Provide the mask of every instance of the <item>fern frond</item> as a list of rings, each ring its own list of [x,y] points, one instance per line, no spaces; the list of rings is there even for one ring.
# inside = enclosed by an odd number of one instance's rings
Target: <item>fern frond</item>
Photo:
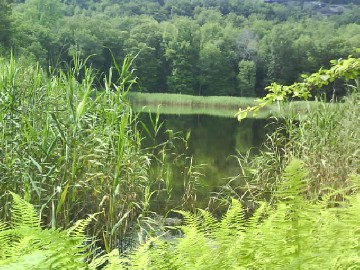
[[[275,206],[271,206],[266,202],[259,203],[259,207],[250,219],[245,219],[243,208],[237,200],[233,200],[233,204],[221,221],[217,223],[211,215],[202,209],[197,216],[186,212],[180,212],[186,217],[187,223],[181,227],[184,233],[183,237],[173,240],[158,240],[159,242],[145,246],[131,255],[128,269],[320,269],[356,269],[360,262],[359,225],[360,201],[360,195],[356,193],[360,179],[354,179],[352,188],[353,193],[346,197],[344,196],[349,190],[338,190],[329,192],[319,202],[307,200],[303,195],[307,180],[307,171],[300,160],[293,160],[285,170],[283,183],[278,187],[277,202]],[[347,199],[341,204],[329,204],[336,193]]]
[[[83,237],[85,232],[86,227],[90,224],[90,222],[94,220],[97,214],[94,214],[90,215],[85,219],[80,220],[76,221],[74,225],[68,229],[66,230],[68,235],[72,237]]]
[[[3,222],[0,225],[0,238],[4,241],[0,247],[0,269],[83,269],[86,265],[85,259],[90,255],[87,251],[87,247],[84,243],[86,238],[80,231],[84,231],[84,226],[89,223],[92,217],[80,222],[69,231],[71,232],[66,231],[49,229],[41,229],[40,222],[37,213],[32,206],[17,195],[12,192],[13,200],[13,211],[12,220],[15,224],[9,227],[5,226]]]
[[[39,214],[37,213],[32,205],[20,198],[20,196],[12,192],[9,193],[12,195],[13,200],[12,213],[11,219],[12,223],[12,226],[17,227],[25,226],[26,227],[35,227],[40,228],[40,223]]]
[[[220,226],[219,233],[223,233],[227,235],[232,235],[245,230],[245,211],[238,200],[234,199],[232,199],[232,203],[230,208],[222,219],[220,223]]]
[[[130,264],[130,259],[127,257],[120,257],[118,248],[113,250],[113,251],[108,254],[102,254],[94,258],[88,265],[89,269],[117,270],[126,269],[125,266]]]
[[[254,228],[260,224],[270,213],[271,212],[271,208],[269,204],[265,202],[259,202],[259,205],[257,209],[256,209],[251,217],[247,219],[246,225],[248,229],[253,228]]]
[[[184,220],[183,224],[188,227],[199,227],[200,224],[198,216],[195,215],[185,211],[177,210],[172,211],[176,213],[177,213],[183,216],[183,220]]]
[[[172,251],[171,262],[173,265],[177,265],[178,269],[203,269],[204,265],[211,265],[211,261],[216,260],[218,256],[216,249],[217,243],[211,239],[207,237],[203,232],[198,230],[194,227],[187,227],[183,229],[184,231],[184,237],[178,239],[178,242]]]
[[[18,258],[18,260],[9,263],[5,265],[0,264],[0,268],[3,270],[13,270],[34,269],[40,269],[39,266],[43,264],[47,257],[45,253],[39,250],[35,250],[32,252],[24,255]]]
[[[209,237],[211,237],[213,233],[217,231],[219,227],[219,224],[217,220],[213,217],[211,213],[207,211],[202,209],[198,209],[199,214],[200,212],[200,217],[202,221],[200,229],[203,232]]]
[[[282,176],[283,176],[284,181],[280,183],[275,193],[275,195],[279,200],[283,201],[287,201],[288,203],[298,201],[304,198],[302,194],[306,191],[307,185],[307,181],[308,172],[305,167],[303,162],[299,159],[293,158],[290,162],[285,168]]]
[[[128,269],[129,261],[127,258],[124,258],[120,257],[118,248],[113,250],[113,251],[106,255],[103,256],[106,256],[108,261],[107,265],[103,268],[101,269],[106,270],[117,270]],[[99,269],[98,267],[96,268],[92,268],[95,269]]]
[[[135,269],[149,269],[149,268],[151,264],[151,254],[150,249],[155,248],[153,249],[158,251],[158,252],[162,250],[162,244],[161,246],[162,241],[157,237],[153,237],[148,240],[148,242],[141,246],[137,249],[137,252],[131,254],[130,259],[132,263],[132,267]],[[158,254],[154,252],[153,255],[154,255]]]
[[[8,255],[8,251],[7,247],[9,246],[12,241],[12,234],[9,234],[9,228],[5,222],[0,221],[0,244],[1,242],[0,249],[0,260],[6,258]]]

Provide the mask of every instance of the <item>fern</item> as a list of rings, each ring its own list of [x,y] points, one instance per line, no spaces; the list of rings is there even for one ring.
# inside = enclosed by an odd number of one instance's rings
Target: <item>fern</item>
[[[251,218],[246,219],[239,201],[233,200],[232,206],[219,222],[206,211],[201,210],[196,214],[184,213],[186,223],[181,228],[184,233],[183,237],[171,240],[159,238],[152,240],[129,255],[125,264],[121,262],[122,266],[131,269],[320,269],[344,269],[349,268],[356,269],[360,262],[360,245],[359,240],[360,232],[358,228],[360,217],[360,195],[355,192],[359,186],[360,176],[353,176],[353,194],[346,197],[346,201],[336,207],[331,201],[334,196],[330,195],[317,201],[310,201],[305,198],[307,184],[309,183],[308,173],[301,160],[293,159],[285,169],[282,177],[282,181],[275,194],[277,201],[275,206],[265,202],[259,202],[259,207]],[[345,196],[348,190],[337,191]]]
[[[19,196],[11,192],[10,193],[12,196],[13,200],[12,215],[12,225],[15,227],[32,227],[39,228],[40,226],[40,221],[38,215],[35,210],[33,206],[20,198]]]
[[[89,240],[84,234],[86,226],[90,223],[94,216],[78,221],[72,228],[65,230],[42,229],[40,225],[39,215],[31,205],[19,197],[17,194],[11,193],[13,199],[11,227],[0,221],[0,269],[94,269],[107,263],[106,269],[111,269],[111,262],[116,262],[116,252],[110,254],[98,257],[88,264],[87,260],[92,253],[89,250]]]
[[[96,269],[100,267],[104,269],[305,269],[357,269],[360,264],[360,231],[358,227],[360,216],[360,196],[357,192],[360,186],[360,175],[352,175],[350,180],[353,184],[350,195],[349,189],[330,192],[319,201],[308,201],[304,196],[308,182],[308,174],[301,160],[293,159],[285,169],[282,177],[282,181],[275,194],[277,201],[275,205],[271,205],[267,202],[258,202],[258,207],[252,217],[247,219],[239,201],[233,200],[231,207],[223,218],[219,221],[208,212],[203,210],[192,213],[179,211],[185,218],[185,224],[180,227],[183,232],[183,237],[169,239],[161,236],[151,239],[131,252],[121,254],[116,250],[108,254],[96,256],[91,262],[87,262],[90,254],[84,233],[85,227],[93,217],[80,221],[68,230],[41,229],[34,209],[17,195],[12,193],[14,200],[13,206],[15,210],[12,217],[17,221],[10,226],[0,222],[0,269]],[[334,194],[341,194],[344,199],[342,203],[337,205],[333,203]],[[29,210],[29,217],[25,214]]]

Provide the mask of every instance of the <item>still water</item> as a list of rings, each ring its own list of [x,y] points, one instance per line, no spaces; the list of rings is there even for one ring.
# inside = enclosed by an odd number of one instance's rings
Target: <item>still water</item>
[[[157,180],[155,189],[160,191],[153,195],[152,210],[162,212],[166,209],[177,208],[206,207],[211,197],[216,195],[220,188],[231,180],[238,185],[242,185],[240,176],[241,170],[237,158],[240,154],[244,154],[250,150],[254,154],[264,141],[267,133],[273,128],[267,124],[271,121],[264,119],[246,119],[240,122],[233,118],[204,115],[159,115],[159,123],[163,124],[154,138],[147,136],[143,143],[144,147],[163,144],[154,151],[158,159],[165,161],[153,165],[151,177]],[[148,128],[152,126],[150,116],[154,120],[156,116],[143,113],[139,116]],[[164,152],[168,153],[164,159]],[[167,147],[167,151],[162,150]]]

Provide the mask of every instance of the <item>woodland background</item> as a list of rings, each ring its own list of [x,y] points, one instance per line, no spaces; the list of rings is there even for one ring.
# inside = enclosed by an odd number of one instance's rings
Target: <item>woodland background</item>
[[[360,4],[358,0],[328,1],[278,1],[284,3],[269,3],[259,0],[165,0],[153,1],[137,0],[133,1],[119,0],[40,0],[12,1],[0,0],[0,53],[11,47],[15,55],[22,56],[29,62],[39,61],[42,66],[55,68],[71,62],[76,51],[84,58],[91,55],[90,63],[101,72],[106,72],[113,62],[111,52],[119,63],[127,56],[139,54],[134,63],[136,74],[140,79],[139,90],[146,92],[163,92],[202,95],[263,96],[265,87],[271,82],[290,84],[298,80],[303,73],[308,74],[315,72],[320,66],[328,67],[329,60],[341,58],[353,53],[354,47],[359,47],[360,33]],[[342,94],[343,88],[339,86],[336,91]],[[103,78],[99,75],[99,85]]]

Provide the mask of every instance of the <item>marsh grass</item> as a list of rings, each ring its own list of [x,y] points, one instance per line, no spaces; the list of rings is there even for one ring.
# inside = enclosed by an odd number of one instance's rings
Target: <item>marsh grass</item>
[[[216,107],[231,107],[238,108],[238,106],[254,105],[256,103],[252,97],[242,97],[216,96],[197,96],[180,94],[158,93],[138,93],[134,92],[129,95],[129,99],[135,103],[139,102],[146,103],[151,103],[174,104],[180,104],[195,107],[207,106]]]
[[[131,93],[128,97],[134,111],[151,112],[155,113],[157,112],[163,114],[197,114],[218,115],[226,117],[234,117],[236,110],[240,107],[254,106],[256,103],[253,98],[225,97],[227,96],[197,96],[177,94],[157,93]],[[256,117],[265,117],[269,115],[267,111],[264,111]]]
[[[184,194],[177,194],[180,198],[178,204],[193,205],[196,200],[195,191],[197,173],[190,157],[186,156],[187,139],[172,133],[163,144],[157,144],[156,139],[163,125],[158,115],[151,118],[151,122],[147,125],[139,119],[138,114],[134,113],[127,99],[128,93],[136,82],[131,69],[132,58],[125,59],[122,66],[115,64],[103,78],[100,89],[96,73],[87,63],[87,59],[81,60],[75,56],[72,63],[63,69],[45,71],[38,66],[32,66],[12,57],[0,60],[0,213],[2,220],[10,220],[10,197],[4,192],[9,191],[19,194],[38,209],[44,225],[54,228],[68,227],[77,220],[83,219],[89,214],[97,213],[96,220],[88,229],[88,234],[95,236],[107,252],[120,245],[130,237],[132,242],[137,241],[135,231],[142,225],[149,227],[153,222],[149,216],[151,206],[159,199],[166,205],[172,198],[172,185],[184,185]],[[183,174],[179,176],[173,174],[170,163],[175,163],[183,167]],[[144,148],[143,140],[145,135],[153,143],[149,146]],[[113,84],[114,77],[120,78]]]
[[[89,228],[89,233],[98,237],[107,250],[113,249],[119,240],[132,226],[136,226],[139,216],[144,216],[148,209],[149,185],[148,170],[150,163],[149,157],[141,148],[141,140],[137,118],[126,99],[126,94],[136,81],[131,70],[131,59],[126,59],[122,67],[116,66],[106,75],[102,90],[95,89],[95,73],[85,62],[75,57],[73,63],[67,69],[52,71],[50,75],[38,66],[23,65],[12,57],[8,59],[0,59],[0,175],[1,203],[0,214],[2,219],[9,220],[9,198],[3,193],[7,190],[20,194],[39,209],[42,221],[49,227],[65,227],[91,213],[98,213],[96,223]],[[114,72],[119,73],[120,79],[113,85],[112,78]]]
[[[259,154],[250,158],[250,154],[243,154],[238,156],[241,172],[239,176],[246,180],[247,185],[240,187],[232,185],[232,181],[224,187],[221,194],[216,194],[215,199],[221,198],[229,201],[229,196],[236,196],[246,201],[255,202],[261,198],[266,198],[270,200],[277,199],[272,196],[281,181],[281,174],[293,157],[301,159],[309,172],[310,179],[305,192],[309,199],[318,199],[328,195],[331,190],[344,190],[353,184],[351,178],[360,172],[360,146],[359,129],[360,123],[359,112],[359,93],[353,93],[337,103],[331,103],[318,101],[309,105],[306,109],[306,113],[302,111],[289,113],[282,119],[273,118],[280,123],[280,127],[274,132],[269,135]],[[341,201],[345,198],[335,194],[333,199]]]
[[[359,93],[353,93],[346,97],[342,102],[335,107],[328,103],[322,103],[318,109],[312,110],[306,115],[299,117],[299,125],[289,124],[287,130],[289,134],[289,138],[285,151],[286,156],[290,156],[301,157],[309,170],[313,180],[308,186],[308,192],[311,197],[321,197],[324,193],[324,187],[330,187],[334,189],[342,189],[351,185],[351,176],[359,173],[360,169],[360,138],[359,133],[360,121]]]

